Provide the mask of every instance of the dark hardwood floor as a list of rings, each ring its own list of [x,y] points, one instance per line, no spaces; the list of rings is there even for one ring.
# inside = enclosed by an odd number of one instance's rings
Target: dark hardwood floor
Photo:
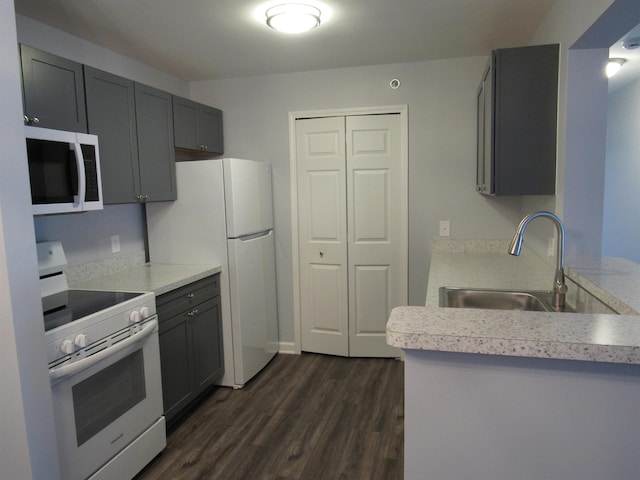
[[[403,476],[404,382],[403,362],[391,359],[344,358],[305,353],[301,355],[277,355],[267,367],[243,389],[218,388],[191,413],[168,437],[168,446],[135,480],[171,479],[278,480],[339,480],[401,480]]]

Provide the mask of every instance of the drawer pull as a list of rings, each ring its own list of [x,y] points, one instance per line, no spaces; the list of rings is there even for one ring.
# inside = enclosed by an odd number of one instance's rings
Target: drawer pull
[[[195,298],[195,294],[191,293],[188,293],[190,294],[187,294],[187,298],[191,300]]]
[[[196,309],[195,309],[192,311],[187,313],[188,316],[190,317],[194,317],[198,314],[198,310]]]

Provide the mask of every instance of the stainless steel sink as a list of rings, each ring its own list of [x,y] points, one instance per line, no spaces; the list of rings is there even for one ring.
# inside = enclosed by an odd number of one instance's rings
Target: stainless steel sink
[[[442,307],[487,309],[533,311],[553,312],[557,311],[552,305],[552,292],[548,291],[521,291],[471,288],[440,287],[439,292],[439,305]],[[572,311],[565,307],[562,311]]]

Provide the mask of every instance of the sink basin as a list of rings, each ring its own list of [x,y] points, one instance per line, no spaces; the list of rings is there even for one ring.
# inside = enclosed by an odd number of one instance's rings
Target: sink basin
[[[551,305],[551,299],[552,293],[548,291],[517,291],[488,289],[466,288],[440,287],[439,292],[439,305],[442,307],[487,309],[533,311],[553,312],[557,310]]]

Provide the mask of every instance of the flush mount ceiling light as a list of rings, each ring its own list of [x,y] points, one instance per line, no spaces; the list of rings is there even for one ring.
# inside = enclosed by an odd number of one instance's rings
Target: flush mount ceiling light
[[[610,58],[607,64],[606,69],[606,74],[608,78],[613,77],[620,69],[627,60],[620,58]]]
[[[276,30],[286,33],[302,33],[317,27],[320,23],[321,12],[318,8],[304,4],[282,4],[269,8],[266,12],[266,21],[267,25]]]

